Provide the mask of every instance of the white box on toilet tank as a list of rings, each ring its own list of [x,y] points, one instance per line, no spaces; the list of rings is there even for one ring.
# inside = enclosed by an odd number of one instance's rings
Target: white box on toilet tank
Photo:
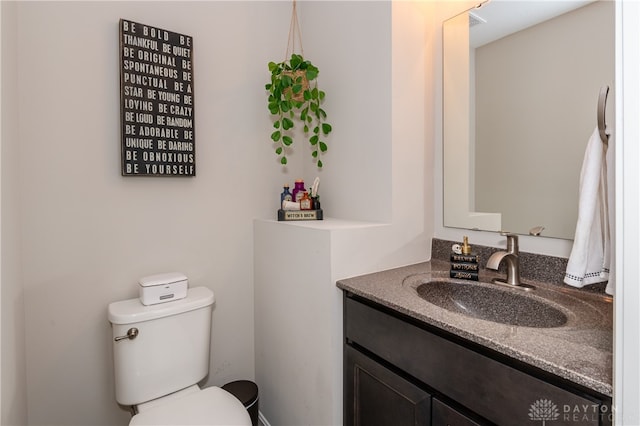
[[[184,274],[177,272],[158,274],[144,277],[139,280],[139,296],[140,300],[143,305],[150,305],[162,303],[185,298],[187,294],[188,280]]]

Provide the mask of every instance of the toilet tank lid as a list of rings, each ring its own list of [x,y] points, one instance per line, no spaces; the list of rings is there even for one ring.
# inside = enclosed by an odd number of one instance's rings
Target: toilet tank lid
[[[166,285],[185,282],[188,284],[188,278],[183,273],[177,272],[172,272],[170,273],[166,273],[147,276],[139,279],[139,285],[143,287],[149,287]]]
[[[178,300],[160,304],[144,306],[138,298],[110,303],[108,307],[108,319],[113,324],[129,324],[156,319],[189,311],[205,307],[214,304],[214,295],[212,291],[206,287],[195,287],[189,289],[185,298]]]

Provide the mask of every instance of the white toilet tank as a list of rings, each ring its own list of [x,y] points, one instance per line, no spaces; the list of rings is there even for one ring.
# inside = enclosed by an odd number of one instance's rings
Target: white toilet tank
[[[214,300],[214,293],[206,287],[196,287],[188,290],[187,298],[156,305],[144,306],[138,298],[111,303],[108,308],[108,317],[112,327],[116,400],[123,405],[137,405],[188,387],[197,383],[208,374],[212,307]],[[136,336],[128,339],[128,334]]]

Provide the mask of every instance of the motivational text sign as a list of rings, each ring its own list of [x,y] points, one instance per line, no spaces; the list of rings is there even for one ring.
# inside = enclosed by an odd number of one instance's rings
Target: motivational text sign
[[[121,90],[121,104],[122,176],[195,176],[194,82],[192,61],[193,53],[193,42],[192,37],[121,19],[120,24]]]

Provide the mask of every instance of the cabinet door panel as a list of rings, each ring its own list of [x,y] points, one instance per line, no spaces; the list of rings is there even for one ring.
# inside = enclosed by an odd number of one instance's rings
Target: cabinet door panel
[[[430,395],[421,389],[349,346],[345,346],[345,425],[364,426],[425,426],[430,425]]]

